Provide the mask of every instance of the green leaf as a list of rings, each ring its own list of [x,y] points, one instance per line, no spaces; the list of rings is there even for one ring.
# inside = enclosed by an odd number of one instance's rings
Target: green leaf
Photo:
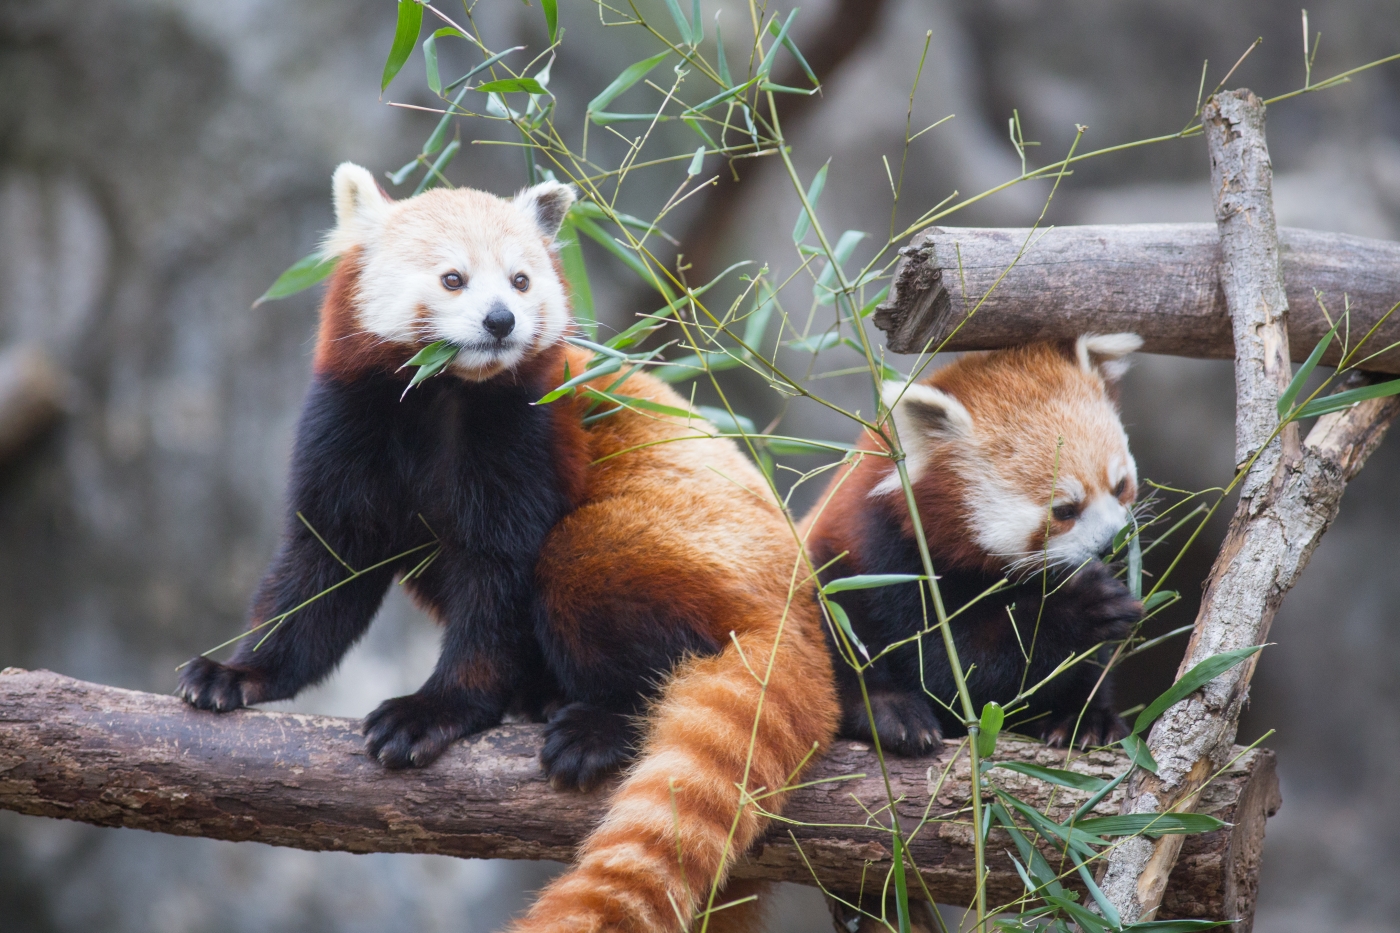
[[[812,211],[816,210],[825,182],[830,162],[829,159],[816,174],[806,194],[806,201]],[[809,216],[807,207],[803,207],[796,222],[793,232],[793,240],[794,244],[800,244],[809,232],[812,218]]]
[[[1159,590],[1149,595],[1143,603],[1143,611],[1144,615],[1148,614],[1161,606],[1179,598],[1179,592],[1170,590]]]
[[[1076,859],[1075,862],[1077,870],[1088,891],[1098,907],[1101,915],[1108,922],[1109,926],[1116,929],[1122,925],[1121,917],[1117,910],[1112,903],[1104,894],[1093,878],[1084,862]]]
[[[821,587],[821,593],[828,594],[853,590],[877,588],[924,580],[925,576],[910,574],[872,574],[868,575],[857,575],[835,579]]]
[[[816,335],[795,339],[789,342],[789,347],[807,352],[816,353],[834,346],[840,343],[842,338],[838,332],[833,330]]]
[[[693,413],[689,410],[656,402],[646,399],[612,393],[586,386],[583,390],[590,395],[627,407],[640,409],[679,418],[688,419],[693,417]]]
[[[1028,893],[1039,895],[1042,891],[1051,895],[1059,896],[1064,894],[1064,890],[1058,879],[1058,874],[1051,867],[1041,852],[1030,841],[1015,823],[1002,803],[993,803],[991,809],[993,814],[1011,837],[1034,882],[1034,886],[1027,884]]]
[[[701,18],[701,11],[700,0],[692,0],[691,23],[691,28],[692,42],[697,45],[704,39],[703,24]]]
[[[601,111],[623,93],[637,83],[666,58],[670,54],[668,50],[629,66],[589,103],[586,109],[588,115],[591,119],[597,111]]]
[[[338,264],[339,256],[325,257],[318,251],[300,259],[280,275],[262,296],[253,303],[253,308],[267,301],[281,299],[309,288],[329,277]]]
[[[423,348],[401,366],[400,370],[409,366],[418,367],[405,390],[404,395],[410,389],[446,368],[459,353],[461,348],[446,341],[437,341]]]
[[[394,40],[383,71],[381,86],[381,93],[387,88],[407,60],[417,42],[423,16],[423,6],[415,0],[399,0]]]
[[[854,632],[849,617],[843,608],[835,601],[827,600],[825,603],[834,622],[863,656],[869,661],[871,656],[867,648]]]
[[[995,767],[1023,774],[1052,784],[1090,793],[1094,793],[1102,789],[1108,782],[1095,777],[1067,770],[1046,767],[1034,764],[1013,761],[1011,762],[998,762]]]
[[[1151,754],[1145,742],[1140,736],[1134,733],[1121,740],[1120,744],[1128,754],[1131,761],[1137,766],[1154,774],[1158,772],[1158,766]]]
[[[708,406],[697,406],[697,411],[708,421],[725,434],[733,434],[754,435],[758,432],[753,422],[745,416],[731,413],[725,409]]]
[[[776,38],[765,55],[756,72],[760,78],[766,77],[771,70],[778,48],[786,44],[787,34],[799,10],[794,8],[789,14]]]
[[[526,77],[495,80],[478,85],[473,90],[488,93],[506,93],[523,92],[531,94],[544,94],[547,90],[534,78]]]
[[[1141,711],[1135,721],[1132,732],[1136,735],[1144,732],[1163,712],[1207,683],[1241,663],[1261,649],[1261,645],[1238,649],[1214,655],[1195,665],[1166,691]]]
[[[1331,342],[1341,322],[1340,318],[1318,343],[1305,361],[1294,375],[1284,392],[1280,395],[1277,405],[1277,412],[1281,420],[1287,415],[1306,380],[1314,370]]]
[[[569,393],[578,386],[594,378],[616,372],[622,368],[623,360],[615,359],[609,359],[602,363],[591,367],[584,372],[566,381],[534,403],[540,405],[547,404]]]
[[[460,140],[453,139],[444,149],[416,187],[412,196],[417,195],[441,180],[441,173],[452,160],[460,148]]]
[[[744,344],[757,352],[761,352],[769,322],[776,305],[776,295],[765,283],[761,283],[755,309],[746,319],[742,339]]]
[[[449,26],[441,28],[432,33],[423,43],[423,50],[427,84],[433,93],[441,95],[443,91],[439,70],[436,43],[438,38],[445,36],[467,37],[457,29]]]
[[[737,85],[730,87],[699,104],[687,108],[685,114],[700,113],[714,106],[740,94],[760,81],[757,77]],[[751,132],[754,132],[751,125]]]
[[[907,879],[904,862],[904,847],[900,831],[896,828],[893,832],[892,858],[894,871],[894,882],[896,898],[896,907],[899,933],[911,933]]]
[[[507,55],[525,48],[525,46],[516,46],[495,54],[471,69],[467,73],[455,80],[444,88],[449,91],[469,80],[477,74],[489,68]]]
[[[546,21],[550,43],[553,44],[557,42],[558,18],[557,0],[541,0],[541,5]]]
[[[1124,814],[1086,819],[1078,823],[1076,828],[1097,835],[1123,836],[1144,833],[1151,836],[1174,834],[1188,834],[1214,831],[1226,825],[1223,821],[1205,814],[1189,813],[1143,813],[1139,814]]]
[[[768,435],[764,440],[765,444],[774,455],[812,455],[829,454],[835,452],[848,452],[854,449],[854,445],[848,444],[842,442],[783,437]]]
[[[665,0],[668,9],[680,33],[682,42],[687,45],[694,45],[696,40],[692,38],[691,24],[682,13],[679,5],[678,0]]]
[[[718,19],[716,19],[717,71],[719,76],[726,87],[733,86],[734,82],[727,62],[724,44],[720,30]]]
[[[792,39],[780,31],[775,18],[769,22],[768,32],[780,41],[795,58],[813,85],[819,85],[819,81],[813,70]]]
[[[1186,920],[1141,921],[1121,927],[1122,933],[1188,933],[1212,929],[1237,923],[1239,920],[1215,920]]]
[[[588,236],[625,264],[645,283],[657,289],[670,301],[675,301],[675,295],[659,275],[653,275],[644,262],[631,250],[620,243],[590,219],[584,216],[579,216],[573,221],[576,229]]]
[[[705,154],[705,146],[698,147],[687,170],[687,175],[692,177],[698,175],[702,171]]]
[[[1295,416],[1300,419],[1315,417],[1343,410],[1363,401],[1390,396],[1400,393],[1400,379],[1381,383],[1341,392],[1315,399],[1300,408]]]
[[[1086,933],[1106,933],[1109,929],[1104,918],[1097,915],[1080,905],[1064,897],[1046,895],[1044,900],[1058,907],[1072,919]]]
[[[843,232],[833,250],[834,262],[827,262],[813,287],[813,295],[819,304],[828,305],[835,300],[834,288],[837,270],[848,261],[856,246],[868,235],[864,231],[848,230]]]
[[[997,740],[1005,718],[1005,712],[1001,705],[993,701],[985,704],[980,719],[980,727],[977,744],[978,755],[982,759],[988,759],[994,754]]]
[[[597,338],[597,325],[592,293],[578,232],[567,218],[565,224],[569,235],[559,238],[560,247],[559,254],[565,280],[569,290],[571,306],[574,318],[589,336]]]

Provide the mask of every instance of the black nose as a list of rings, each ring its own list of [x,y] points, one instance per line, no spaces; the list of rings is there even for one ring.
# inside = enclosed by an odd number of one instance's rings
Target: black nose
[[[513,313],[497,303],[486,315],[483,321],[483,325],[488,332],[498,340],[503,339],[511,333],[515,325],[515,319]]]

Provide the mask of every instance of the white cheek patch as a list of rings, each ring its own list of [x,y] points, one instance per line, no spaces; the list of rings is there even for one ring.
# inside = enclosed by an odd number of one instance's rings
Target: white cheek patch
[[[1130,519],[1130,511],[1109,493],[1101,493],[1088,503],[1070,529],[1052,537],[1046,549],[1051,562],[1063,566],[1076,566],[1094,558],[1111,543],[1114,536]]]
[[[993,475],[984,475],[971,482],[966,502],[970,518],[971,530],[978,545],[990,554],[1005,558],[1017,558],[1026,555],[1032,539],[1045,525],[1047,519],[1045,506],[1034,501]]]

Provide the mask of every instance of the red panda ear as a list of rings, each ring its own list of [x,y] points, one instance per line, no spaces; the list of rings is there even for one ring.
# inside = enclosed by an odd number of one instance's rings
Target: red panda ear
[[[516,195],[512,203],[533,220],[546,240],[552,242],[557,234],[569,209],[576,199],[573,187],[553,181],[547,181],[523,190]]]
[[[384,193],[368,170],[354,163],[346,162],[338,166],[333,176],[333,198],[337,225],[327,238],[326,251],[330,254],[340,255],[352,247],[360,245],[373,234],[388,216],[391,201]]]
[[[908,384],[893,381],[884,383],[882,399],[890,409],[899,438],[906,455],[906,465],[912,481],[917,479],[930,460],[933,449],[938,443],[970,440],[974,431],[971,415],[963,405],[947,393],[922,383]],[[897,472],[893,471],[873,492],[893,491],[898,485]],[[893,480],[893,488],[886,489]]]
[[[1141,347],[1142,339],[1134,333],[1118,333],[1104,335],[1086,334],[1079,337],[1075,344],[1075,356],[1081,368],[1086,372],[1099,374],[1110,387],[1117,383],[1127,371],[1130,363],[1124,358]]]

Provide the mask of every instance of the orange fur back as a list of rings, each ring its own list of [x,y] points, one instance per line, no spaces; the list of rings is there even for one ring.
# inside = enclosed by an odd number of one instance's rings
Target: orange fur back
[[[549,886],[515,928],[519,933],[629,931],[652,933],[689,929],[733,864],[756,840],[766,823],[750,795],[760,795],[762,810],[778,811],[785,795],[779,792],[835,733],[837,709],[820,619],[798,542],[762,477],[731,441],[713,438],[709,424],[629,409],[597,422],[587,431],[591,458],[584,503],[551,532],[537,574],[553,620],[565,626],[572,615],[643,597],[698,613],[723,649],[718,655],[688,660],[673,672],[648,717],[649,731],[640,757],[617,790],[606,818],[584,843],[574,868]],[[663,382],[639,373],[610,391],[684,409],[688,405]],[[717,912],[711,929],[739,929],[751,908]],[[586,367],[587,355],[570,350],[570,368],[577,373]],[[594,383],[607,390],[613,376]]]

